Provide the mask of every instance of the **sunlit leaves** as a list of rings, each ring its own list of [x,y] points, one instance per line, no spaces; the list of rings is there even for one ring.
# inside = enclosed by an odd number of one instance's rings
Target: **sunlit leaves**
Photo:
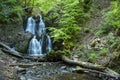
[[[56,41],[63,40],[64,46],[67,49],[71,49],[71,47],[76,46],[76,41],[75,43],[76,37],[80,31],[81,29],[81,24],[82,26],[85,22],[87,17],[88,20],[88,16],[89,17],[87,13],[84,12],[84,8],[82,4],[80,2],[83,0],[58,0],[61,2],[57,3],[57,4],[54,8],[54,10],[58,10],[55,12],[60,14],[57,14],[56,21],[53,23],[56,23],[58,26],[53,26],[57,28],[55,28],[51,28],[52,37],[54,37],[54,41]],[[60,27],[58,28],[56,27]]]
[[[109,12],[105,13],[105,15],[106,27],[108,25],[109,26],[113,26],[113,28],[120,28],[120,4],[119,6],[120,2],[114,1],[113,3],[112,1],[112,5],[111,8]]]
[[[58,40],[62,40],[60,39],[65,40],[70,38],[70,36],[66,34],[63,28],[59,29],[53,28],[48,29],[53,32],[51,32],[51,37],[55,38],[54,41],[54,42]]]
[[[39,7],[42,12],[43,10],[44,15],[45,14],[49,11],[55,6],[56,6],[56,2],[60,0],[35,0],[35,6]]]
[[[3,0],[2,2],[1,0],[0,7],[0,11],[1,9],[0,13],[1,17],[0,15],[0,21],[4,23],[4,22],[8,22],[7,23],[11,21],[16,22],[22,20],[20,19],[21,17],[22,13],[23,14],[22,10],[23,11],[21,6],[19,5],[19,1],[15,0]],[[13,18],[17,17],[16,20]],[[19,18],[18,19],[18,17],[19,17]]]

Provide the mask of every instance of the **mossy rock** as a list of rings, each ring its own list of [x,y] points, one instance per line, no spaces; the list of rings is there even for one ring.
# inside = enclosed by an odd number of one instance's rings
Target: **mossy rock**
[[[16,35],[15,42],[15,49],[18,51],[22,53],[27,53],[28,45],[29,47],[29,42],[31,39],[33,35],[30,33],[20,32]]]

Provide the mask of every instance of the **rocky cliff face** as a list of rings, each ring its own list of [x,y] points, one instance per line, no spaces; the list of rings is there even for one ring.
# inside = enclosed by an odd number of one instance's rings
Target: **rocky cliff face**
[[[28,45],[29,47],[29,42],[31,39],[33,35],[31,33],[19,32],[18,32],[14,39],[14,44],[15,50],[16,50],[22,53],[27,53]]]
[[[27,51],[28,43],[32,36],[33,35],[29,33],[25,33],[23,29],[22,25],[23,24],[19,25],[15,24],[17,25],[1,25],[0,28],[0,38],[1,36],[0,41],[6,44],[12,48],[14,47],[17,51],[24,53],[28,52]]]
[[[23,31],[22,26],[21,24],[3,24],[5,25],[0,25],[0,41],[3,41],[1,42],[12,44],[14,41],[14,39],[17,33],[21,31]]]

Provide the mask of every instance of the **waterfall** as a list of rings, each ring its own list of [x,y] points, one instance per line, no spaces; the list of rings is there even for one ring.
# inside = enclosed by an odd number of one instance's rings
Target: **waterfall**
[[[35,20],[31,17],[29,17],[27,22],[27,26],[25,31],[28,32],[33,33],[31,34],[35,34]]]
[[[40,46],[38,39],[37,41],[36,36],[34,36],[31,40],[29,44],[28,53],[30,56],[41,56],[42,55],[42,51],[41,44]]]
[[[27,23],[27,27],[25,31],[28,32],[32,32],[30,33],[34,34],[33,38],[31,39],[29,43],[28,52],[29,56],[42,56],[47,53],[51,51],[52,47],[52,45],[51,41],[50,36],[46,34],[46,30],[44,21],[43,20],[41,14],[39,17],[39,23],[36,23],[35,19],[34,19],[31,17],[29,17]],[[37,36],[41,38],[39,40],[35,37]]]
[[[47,35],[46,41],[47,45],[46,46],[46,50],[47,52],[51,51],[52,47],[51,40],[49,35]]]
[[[42,19],[42,16],[40,16],[40,20],[38,28],[37,35],[41,35],[46,34],[45,24]]]

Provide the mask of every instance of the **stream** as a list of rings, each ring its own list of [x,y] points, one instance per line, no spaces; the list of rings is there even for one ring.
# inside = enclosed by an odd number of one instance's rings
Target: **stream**
[[[70,67],[72,66],[67,65],[60,61],[61,62],[39,62],[42,64],[38,65],[32,66],[24,68],[24,71],[18,73],[19,79],[20,80],[101,80],[99,79],[84,73],[80,73],[80,74],[72,72],[76,67],[74,66]],[[28,60],[24,60],[24,62],[22,60],[21,63],[35,63],[36,62],[32,62]]]

